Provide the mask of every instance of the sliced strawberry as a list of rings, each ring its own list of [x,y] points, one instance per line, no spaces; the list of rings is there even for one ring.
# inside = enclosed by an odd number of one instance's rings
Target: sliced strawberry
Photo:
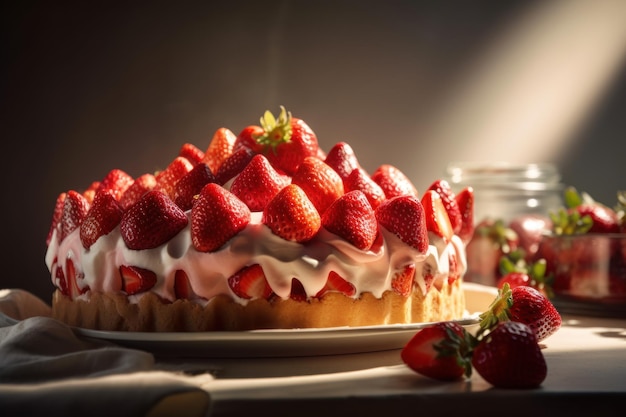
[[[373,209],[375,209],[387,198],[382,188],[369,176],[365,170],[361,168],[356,168],[344,180],[344,192],[359,190],[364,193]]]
[[[254,212],[262,211],[273,197],[283,188],[291,182],[288,176],[279,174],[270,164],[266,157],[261,154],[256,154],[248,164],[233,181],[229,190],[245,203]]]
[[[327,208],[336,200],[344,194],[343,182],[340,176],[329,166],[323,161],[315,157],[306,157],[302,161],[293,176],[292,183],[298,185],[306,194],[316,208],[319,214],[323,215]]]
[[[253,151],[247,148],[240,148],[234,152],[223,161],[215,175],[217,184],[223,185],[236,176],[249,164],[255,154]]]
[[[233,132],[226,128],[218,128],[214,134],[204,154],[202,162],[206,163],[214,174],[216,173],[223,162],[232,154],[234,145],[237,138],[233,133]]]
[[[79,285],[79,279],[82,284],[83,278],[84,278],[82,274],[77,274],[74,263],[70,257],[66,261],[65,267],[66,271],[64,277],[65,287],[67,294],[73,299],[78,296],[85,293],[89,290],[89,286],[83,286]],[[61,270],[61,276],[63,276],[63,272]]]
[[[487,337],[483,338],[473,350],[472,359],[472,364],[475,370],[488,382],[496,387],[520,389],[536,388],[544,381],[547,375],[547,366],[536,337],[532,329],[524,323],[509,321],[497,324]]]
[[[229,191],[215,183],[209,183],[200,192],[191,210],[191,239],[196,250],[203,252],[212,252],[221,248],[224,244],[248,225],[251,218],[251,212],[246,205]]]
[[[418,331],[404,347],[401,352],[401,358],[406,365],[414,371],[430,378],[445,381],[457,380],[471,371],[470,359],[463,354],[468,350],[469,344],[465,329],[456,322],[442,322],[424,328]]]
[[[204,157],[204,152],[194,145],[190,143],[184,143],[181,147],[179,151],[179,156],[186,158],[194,166],[202,161]]]
[[[123,209],[117,200],[114,191],[109,189],[105,189],[97,193],[90,208],[89,209],[84,220],[80,226],[80,237],[83,248],[88,249],[102,236],[109,234],[120,223],[123,213]]]
[[[354,152],[351,146],[345,142],[339,142],[332,147],[324,159],[325,163],[335,170],[344,181],[355,169],[361,167]]]
[[[111,190],[118,201],[129,186],[134,182],[134,178],[122,170],[118,169],[112,169],[101,181],[94,195],[103,190]]]
[[[405,195],[418,196],[418,192],[414,185],[404,173],[395,166],[387,164],[383,164],[377,168],[371,176],[371,177],[382,189],[388,199],[396,196]]]
[[[433,190],[429,190],[424,193],[421,202],[425,210],[426,226],[428,231],[432,232],[448,241],[453,237],[454,231],[450,221],[450,219],[444,206],[444,203],[439,194]]]
[[[321,297],[328,292],[339,292],[349,297],[353,297],[356,293],[356,287],[351,283],[346,280],[334,271],[330,271],[328,275],[327,281],[325,285],[316,295],[317,298]]]
[[[216,181],[215,177],[206,163],[200,162],[195,165],[192,170],[183,176],[176,184],[174,188],[174,202],[184,211],[191,209],[195,196],[199,194],[202,189],[205,185]]]
[[[461,240],[466,244],[470,241],[474,233],[474,193],[472,187],[466,187],[457,193],[455,197],[461,216],[461,225],[457,233]]]
[[[382,203],[375,211],[376,217],[380,225],[390,232],[394,234],[405,243],[424,253],[428,250],[429,242],[424,209],[420,201],[414,196],[406,195],[391,198]]]
[[[198,299],[203,298],[196,294],[192,287],[188,275],[184,271],[179,269],[180,270],[176,270],[174,278],[174,293],[176,298],[179,299],[194,300]]]
[[[362,250],[369,250],[373,244],[378,234],[378,225],[375,214],[365,195],[360,191],[356,190],[345,194],[332,203],[322,216],[322,226],[332,233],[346,240],[356,247]]]
[[[292,278],[291,286],[290,299],[294,300],[295,301],[306,301],[308,297],[306,292],[301,282],[301,281],[296,278]]]
[[[193,169],[192,163],[186,158],[178,156],[163,170],[155,175],[157,183],[154,189],[164,192],[170,199],[174,199],[175,187],[176,183],[184,176]]]
[[[149,173],[146,173],[136,178],[134,181],[123,194],[119,200],[122,207],[125,210],[135,203],[140,200],[145,193],[154,189],[156,185],[156,179],[154,175]]]
[[[122,265],[119,268],[120,275],[122,280],[122,290],[131,295],[146,291],[152,288],[157,283],[157,275],[152,271],[141,267]]]
[[[460,231],[463,224],[463,220],[456,197],[449,184],[446,180],[438,179],[431,184],[428,190],[434,190],[439,194],[449,218],[452,229],[454,233],[458,233]]]
[[[120,224],[121,236],[129,249],[138,250],[154,248],[168,241],[186,227],[188,220],[184,212],[162,191],[154,190],[148,192],[136,203],[130,207],[123,215]]]
[[[64,202],[67,194],[63,192],[58,195],[56,201],[54,210],[49,231],[46,240],[46,245],[50,244],[52,240],[53,233],[57,228],[60,223],[62,217],[64,206]]]
[[[258,263],[243,268],[228,279],[228,285],[238,297],[246,299],[260,298],[264,299],[268,299],[273,292],[267,281],[262,268]]]
[[[60,228],[59,242],[62,242],[66,237],[80,226],[86,216],[89,206],[88,201],[79,193],[73,190],[69,190],[66,194],[64,201],[63,210],[60,222],[61,227]]]
[[[313,238],[317,233],[321,226],[321,219],[317,210],[304,191],[297,185],[293,184],[289,184],[280,191],[268,204],[263,212],[262,219],[262,223],[269,227],[272,232],[283,239],[300,243],[305,242]]]
[[[409,264],[404,267],[403,270],[396,272],[392,278],[391,287],[399,294],[404,297],[408,297],[411,293],[413,288],[413,285],[416,269],[414,264]]]

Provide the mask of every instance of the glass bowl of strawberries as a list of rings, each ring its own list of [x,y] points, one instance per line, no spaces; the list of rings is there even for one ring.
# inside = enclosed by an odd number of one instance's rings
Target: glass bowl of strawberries
[[[572,186],[565,189],[565,206],[557,212],[551,213],[552,227],[543,237],[535,255],[535,259],[546,259],[546,276],[550,277],[550,284],[555,306],[562,311],[607,316],[626,316],[626,191],[617,192],[618,204],[613,208],[595,201],[586,193],[579,194]]]

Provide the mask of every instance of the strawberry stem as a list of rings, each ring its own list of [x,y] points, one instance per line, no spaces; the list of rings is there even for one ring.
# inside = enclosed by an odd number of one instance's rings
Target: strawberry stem
[[[264,133],[255,139],[261,145],[272,148],[273,151],[276,152],[276,147],[280,145],[291,141],[292,131],[291,125],[292,117],[291,113],[286,111],[285,107],[280,105],[281,111],[277,120],[272,113],[268,109],[260,119],[260,123]]]
[[[502,288],[498,292],[498,294],[488,309],[479,316],[480,321],[479,325],[480,327],[477,333],[476,338],[479,340],[487,333],[494,329],[498,323],[510,320],[509,311],[510,308],[513,304],[512,291],[508,283],[505,283]]]

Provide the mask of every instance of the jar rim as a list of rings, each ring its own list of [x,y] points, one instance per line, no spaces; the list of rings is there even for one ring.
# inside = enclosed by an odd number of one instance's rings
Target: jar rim
[[[528,182],[543,184],[556,184],[560,182],[561,178],[560,174],[556,166],[550,163],[533,163],[525,164],[511,163],[502,161],[492,162],[456,162],[448,165],[446,171],[452,183],[493,184]]]

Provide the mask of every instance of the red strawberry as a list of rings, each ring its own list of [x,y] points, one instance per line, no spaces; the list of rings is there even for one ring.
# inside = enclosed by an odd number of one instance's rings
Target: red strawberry
[[[415,273],[416,269],[414,264],[411,264],[404,267],[402,271],[396,272],[392,279],[391,283],[391,287],[399,294],[404,297],[408,297],[412,292]]]
[[[458,380],[472,368],[468,358],[464,356],[467,345],[467,337],[464,328],[456,322],[440,322],[422,329],[417,332],[402,349],[401,358],[406,365],[416,372],[431,378],[444,381]]]
[[[298,185],[293,184],[289,184],[280,191],[268,204],[263,212],[262,223],[269,227],[272,232],[286,240],[302,243],[311,239],[317,234],[321,225],[321,219],[319,214],[315,207],[306,194]]]
[[[99,181],[95,181],[90,184],[90,185],[82,194],[89,203],[90,204],[92,203],[95,196],[96,192],[99,188],[101,184],[101,182]]]
[[[66,197],[66,193],[60,193],[57,198],[50,227],[46,240],[46,245],[49,245],[52,239],[53,233],[59,224],[61,220],[63,212],[64,202]]]
[[[217,181],[216,180],[207,163],[200,162],[194,166],[194,168],[181,178],[176,184],[174,188],[174,202],[184,211],[191,209],[195,197],[202,189],[206,184]]]
[[[345,142],[339,142],[332,147],[324,159],[325,163],[335,170],[344,181],[355,169],[360,167],[358,160],[351,146]]]
[[[89,208],[89,204],[85,198],[79,193],[73,190],[69,190],[66,194],[64,201],[63,210],[60,222],[61,227],[60,229],[59,242],[61,242],[71,233],[80,226],[86,216],[87,212]]]
[[[262,268],[258,263],[244,267],[232,276],[228,278],[228,285],[239,298],[249,299],[257,298],[268,299],[273,292],[267,281]]]
[[[307,195],[317,210],[320,215],[323,215],[327,208],[336,200],[344,194],[343,182],[340,176],[329,166],[323,161],[315,157],[305,157],[293,175],[292,183],[298,185]]]
[[[236,140],[236,137],[233,132],[226,128],[219,128],[214,134],[209,145],[205,151],[202,161],[207,164],[213,173],[216,173],[225,159],[232,154],[234,145]]]
[[[101,236],[109,234],[121,221],[123,210],[120,204],[117,200],[113,191],[109,189],[106,189],[97,193],[91,206],[88,211],[84,220],[80,226],[80,237],[82,244],[85,249],[89,249]]]
[[[212,252],[221,248],[224,244],[248,225],[251,218],[250,210],[245,204],[230,192],[219,185],[214,183],[208,183],[201,191],[191,210],[191,239],[196,250],[203,252]]]
[[[265,133],[262,127],[257,125],[251,125],[245,127],[237,136],[233,147],[233,151],[236,151],[242,148],[246,148],[251,150],[255,153],[262,153],[264,148],[257,140],[265,134]]]
[[[308,297],[306,292],[301,282],[296,278],[292,278],[290,297],[289,298],[295,301],[306,301]]]
[[[321,297],[328,292],[339,292],[349,297],[353,297],[356,293],[356,289],[354,285],[346,280],[334,271],[330,271],[325,285],[316,295],[317,298]]]
[[[100,183],[94,195],[103,190],[107,189],[113,191],[115,197],[118,201],[129,186],[132,184],[134,180],[132,176],[123,171],[119,169],[114,169],[110,171]]]
[[[439,194],[433,190],[427,190],[424,194],[421,201],[424,208],[426,226],[427,230],[434,233],[439,236],[443,237],[447,241],[449,241],[455,233],[451,224],[450,219],[444,206],[444,203]]]
[[[419,193],[413,184],[404,173],[394,166],[387,164],[385,164],[378,167],[371,176],[371,177],[382,189],[388,199],[400,195],[409,195],[417,197]]]
[[[497,281],[496,285],[499,289],[503,288],[505,284],[508,284],[510,288],[515,288],[519,286],[530,286],[531,282],[531,279],[528,273],[519,271],[513,271],[504,275]]]
[[[322,216],[322,226],[326,228],[329,232],[336,234],[349,242],[356,247],[362,250],[369,250],[376,238],[378,233],[378,225],[374,211],[371,207],[364,194],[360,191],[356,190],[343,195],[330,205],[330,206]]]
[[[202,298],[195,293],[192,287],[189,279],[186,273],[182,270],[176,270],[174,278],[174,294],[177,299],[183,299],[192,300]]]
[[[428,250],[429,242],[424,209],[420,201],[415,196],[409,195],[404,195],[391,198],[382,203],[375,211],[376,217],[380,225],[397,236],[405,243],[417,249],[419,252],[424,253]]]
[[[202,161],[204,157],[204,152],[194,145],[190,143],[184,143],[181,147],[179,151],[179,156],[183,157],[189,160],[190,163],[194,166]]]
[[[57,262],[53,262],[56,268],[55,272],[55,276],[58,280],[58,285],[61,293],[73,299],[78,296],[88,291],[89,287],[84,284],[79,285],[79,279],[82,283],[84,276],[81,274],[77,274],[72,259],[68,258],[65,263],[65,268],[66,272],[64,274],[63,270]]]
[[[130,207],[123,215],[120,224],[121,236],[129,249],[138,250],[154,248],[168,241],[186,227],[188,220],[184,212],[162,191],[154,190],[148,192],[136,203]]]
[[[619,220],[615,211],[608,207],[598,203],[592,204],[582,204],[570,210],[575,210],[579,213],[581,217],[588,216],[594,221],[588,233],[619,233]]]
[[[472,187],[466,187],[457,193],[455,197],[461,216],[461,225],[457,233],[465,245],[470,241],[474,233],[474,193]]]
[[[359,190],[364,193],[373,209],[375,209],[387,198],[382,188],[375,182],[371,178],[363,168],[356,168],[343,180],[344,188],[344,192]]]
[[[251,137],[261,146],[260,150],[248,139],[246,147],[258,153],[262,152],[276,169],[292,176],[305,157],[318,155],[319,148],[317,138],[314,132],[303,120],[295,118],[281,106],[281,111],[277,120],[269,110],[261,118],[261,133],[254,126],[246,129],[252,131]]]
[[[255,154],[253,151],[247,148],[240,148],[227,157],[220,166],[217,172],[215,173],[216,183],[223,185],[231,179],[239,174],[250,162]]]
[[[120,275],[122,280],[122,290],[131,295],[146,291],[152,288],[157,283],[157,275],[152,271],[141,267],[121,265],[119,268]]]
[[[511,294],[513,302],[509,310],[510,320],[520,322],[526,324],[532,329],[536,336],[538,341],[541,341],[553,334],[561,327],[562,322],[562,318],[554,306],[547,297],[535,288],[528,286],[519,286],[511,289]]]
[[[449,218],[454,233],[458,233],[463,225],[463,221],[460,209],[456,199],[456,197],[449,184],[446,180],[439,179],[433,182],[427,190],[433,190],[437,192],[441,198]]]
[[[156,179],[154,175],[149,173],[146,173],[136,178],[133,183],[126,190],[122,195],[119,201],[123,209],[125,210],[138,201],[147,192],[155,188],[156,184]]]
[[[488,382],[496,387],[509,388],[536,388],[544,381],[547,374],[547,366],[536,337],[531,328],[525,324],[512,321],[508,321],[497,324],[496,328],[483,338],[473,350],[472,363],[475,370]]]
[[[279,174],[270,164],[266,157],[258,153],[233,181],[229,190],[245,203],[249,207],[251,211],[262,211],[272,198],[283,188],[290,183],[289,177]]]
[[[166,168],[155,176],[157,183],[154,189],[162,191],[172,200],[174,197],[175,184],[185,175],[193,169],[193,166],[189,160],[178,155]]]

